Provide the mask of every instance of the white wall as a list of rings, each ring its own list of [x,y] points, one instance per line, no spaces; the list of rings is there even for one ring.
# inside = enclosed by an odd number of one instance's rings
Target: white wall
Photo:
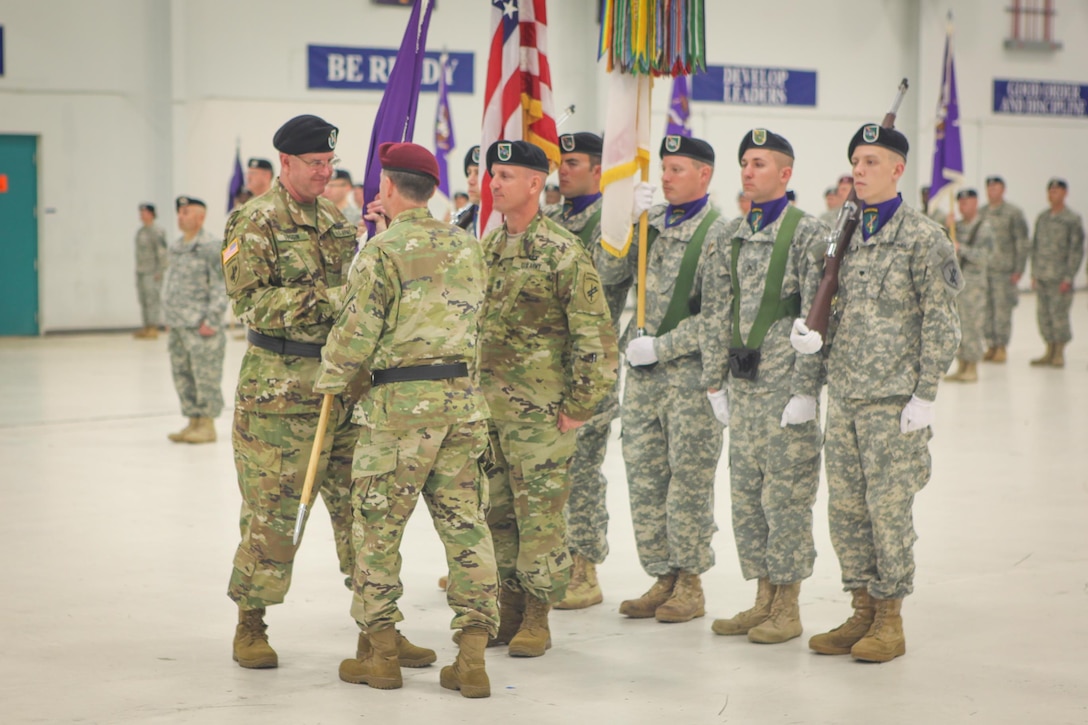
[[[380,93],[306,89],[307,44],[397,47],[409,13],[406,9],[378,7],[362,0],[96,0],[0,0],[0,23],[6,28],[6,76],[0,79],[0,133],[40,133],[42,330],[135,327],[139,316],[133,282],[132,237],[138,225],[135,205],[146,198],[160,206],[162,223],[174,234],[172,198],[185,192],[209,202],[208,229],[221,231],[235,143],[244,156],[275,157],[270,138],[283,120],[300,113],[317,113],[342,128],[338,153],[355,176],[361,176]],[[977,186],[991,172],[1006,176],[1009,198],[1033,217],[1045,207],[1045,180],[1055,174],[1071,181],[1070,205],[1088,213],[1088,173],[1082,165],[1088,120],[995,116],[990,110],[993,77],[1088,81],[1088,3],[1059,0],[1058,38],[1065,46],[1057,53],[1013,53],[1002,48],[1009,23],[1004,4],[983,0],[822,0],[784,0],[773,7],[730,0],[707,0],[708,63],[812,69],[818,72],[818,105],[811,109],[693,104],[695,133],[712,142],[720,159],[711,192],[727,212],[739,187],[735,150],[744,131],[762,125],[789,137],[798,154],[793,185],[804,209],[821,211],[823,189],[848,168],[844,151],[851,134],[864,122],[880,120],[904,75],[912,84],[898,121],[913,147],[902,192],[912,203],[929,176],[946,12],[954,10],[957,30],[957,65],[967,181]],[[549,36],[556,106],[578,106],[562,131],[602,130],[606,114],[603,69],[597,64],[595,0],[550,0]],[[479,138],[490,8],[483,0],[440,0],[432,19],[429,48],[476,52],[476,94],[450,96],[459,147],[450,158],[453,187],[461,189],[460,159]],[[431,147],[435,95],[420,98],[415,141]],[[665,79],[655,85],[655,128],[663,132],[670,85]]]

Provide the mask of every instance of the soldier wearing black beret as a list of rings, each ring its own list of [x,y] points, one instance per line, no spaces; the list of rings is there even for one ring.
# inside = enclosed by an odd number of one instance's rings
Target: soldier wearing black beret
[[[453,220],[454,224],[477,235],[477,218],[480,201],[479,176],[480,154],[480,145],[470,147],[464,158],[464,171],[466,175],[468,203],[461,209]]]
[[[1013,311],[1018,303],[1019,285],[1026,268],[1031,245],[1026,217],[1021,209],[1005,199],[1006,181],[999,174],[986,177],[986,195],[988,203],[980,211],[980,216],[986,220],[993,232],[994,242],[987,269],[986,313],[984,327],[987,347],[982,360],[1003,365],[1007,360],[1007,347],[1011,338]]]
[[[270,189],[274,175],[273,166],[269,160],[261,158],[250,158],[247,163],[246,174],[246,187],[255,196],[259,196],[265,193]]]

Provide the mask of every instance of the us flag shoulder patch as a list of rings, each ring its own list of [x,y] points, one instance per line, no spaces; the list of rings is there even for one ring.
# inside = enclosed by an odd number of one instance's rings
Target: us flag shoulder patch
[[[236,237],[222,252],[222,263],[225,264],[239,252],[239,241]]]

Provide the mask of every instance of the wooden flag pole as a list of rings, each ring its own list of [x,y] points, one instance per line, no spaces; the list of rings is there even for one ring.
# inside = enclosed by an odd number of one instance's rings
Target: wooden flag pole
[[[307,467],[293,538],[293,545],[297,546],[302,530],[305,518],[305,514],[310,500],[326,432],[333,396],[332,394],[325,394],[322,400],[317,428],[309,462]]]

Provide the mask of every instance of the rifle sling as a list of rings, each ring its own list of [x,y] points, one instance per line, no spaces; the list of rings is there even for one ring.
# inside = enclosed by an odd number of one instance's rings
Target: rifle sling
[[[693,313],[690,297],[695,275],[704,241],[710,227],[721,214],[713,207],[706,215],[690,239],[682,259],[674,290],[664,316],[655,334],[659,336],[672,331],[682,321]],[[651,228],[648,233],[647,246],[647,254],[658,235],[655,228]],[[698,312],[699,302],[695,301],[694,308]]]
[[[737,266],[742,238],[732,239],[731,262],[731,281],[733,293],[732,308],[733,325],[732,340],[733,348],[759,349],[771,325],[782,317],[797,317],[800,313],[800,294],[795,294],[785,299],[780,298],[790,243],[803,213],[791,206],[785,211],[783,220],[775,239],[759,310],[750,330],[746,342],[742,342],[740,331],[740,293]]]

